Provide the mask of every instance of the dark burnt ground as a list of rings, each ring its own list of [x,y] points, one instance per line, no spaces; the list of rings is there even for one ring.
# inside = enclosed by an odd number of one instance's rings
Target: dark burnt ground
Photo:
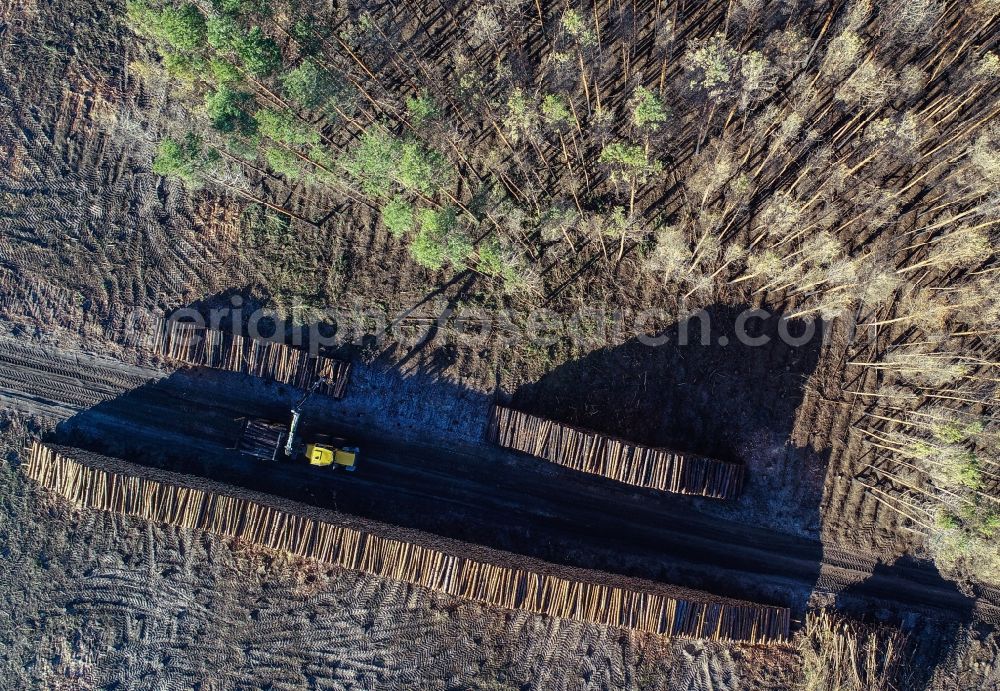
[[[343,513],[411,529],[577,568],[591,569],[711,592],[724,596],[788,605],[800,616],[818,578],[822,555],[821,542],[705,514],[694,499],[634,489],[484,446],[399,441],[377,429],[355,427],[339,419],[337,404],[322,398],[310,407],[303,435],[326,430],[356,443],[363,449],[358,472],[351,474],[290,463],[268,464],[233,452],[241,417],[250,414],[285,420],[292,393],[228,372],[177,373],[90,408],[59,425],[55,440],[150,466],[190,474]],[[916,567],[902,569],[874,591],[858,595],[867,606],[896,612],[925,611],[936,617],[954,618],[949,584],[912,582]],[[863,581],[864,573],[850,577]]]
[[[929,689],[935,670],[951,656],[962,639],[961,630],[972,622],[976,599],[959,590],[954,583],[943,578],[931,562],[922,562],[906,555],[892,564],[879,564],[869,578],[838,593],[836,600],[837,608],[864,620],[873,621],[898,620],[899,612],[888,608],[873,606],[873,601],[890,594],[898,596],[902,593],[914,593],[928,587],[939,591],[938,602],[950,609],[952,616],[947,618],[930,618],[909,614],[901,619],[901,628],[907,636],[905,652],[907,656],[903,672],[906,688]],[[988,625],[980,624],[985,630]]]
[[[802,400],[804,385],[818,363],[823,328],[792,321],[786,329],[793,337],[814,329],[814,336],[801,345],[789,345],[779,336],[780,315],[747,321],[745,332],[751,339],[767,339],[759,345],[744,344],[735,336],[738,316],[751,308],[717,305],[705,310],[706,319],[697,316],[653,336],[656,342],[633,337],[621,346],[599,349],[555,368],[536,382],[520,386],[510,398],[514,408],[642,443],[698,453],[732,461],[742,461],[742,449],[764,432],[778,443],[790,437],[796,410]]]
[[[744,599],[790,605],[799,613],[816,587],[835,592],[867,578],[872,568],[856,548],[834,556],[831,570],[825,547],[815,537],[797,537],[737,512],[729,515],[706,510],[720,503],[632,488],[487,446],[447,437],[448,419],[426,427],[430,434],[413,434],[415,420],[399,417],[405,410],[393,408],[359,417],[357,408],[319,396],[308,407],[303,433],[322,431],[345,437],[362,447],[362,467],[353,475],[292,464],[271,465],[232,453],[243,415],[288,420],[288,409],[301,393],[248,377],[210,370],[181,371],[159,380],[156,373],[105,359],[28,348],[29,353],[10,351],[8,367],[16,376],[0,393],[5,404],[62,420],[55,437],[58,441],[152,466],[175,470],[357,516],[562,564],[683,586]],[[953,618],[952,587],[919,583],[920,565],[895,568],[881,594],[863,594],[861,603],[874,609],[899,612],[926,611],[934,617]],[[457,395],[460,384],[426,384],[439,395]],[[992,616],[987,592],[977,600],[977,618]]]
[[[253,181],[253,190],[317,219],[320,224],[269,224],[256,207],[211,187],[191,191],[148,170],[157,139],[190,127],[191,110],[177,105],[175,84],[144,78],[128,66],[152,55],[123,23],[121,3],[55,1],[25,13],[16,3],[4,2],[0,44],[0,138],[11,164],[0,171],[0,189],[6,209],[0,241],[0,311],[31,326],[56,324],[94,334],[120,325],[122,305],[172,306],[236,286],[252,286],[270,302],[300,298],[311,305],[344,304],[364,295],[366,304],[394,310],[418,305],[449,278],[419,268],[368,208],[315,185]],[[768,381],[759,391],[773,394],[747,398],[741,386],[783,371],[780,356],[773,368],[752,358],[714,370],[715,356],[651,358],[683,375],[652,393],[628,374],[638,354],[625,349],[624,375],[599,397],[564,387],[555,404],[598,429],[603,424],[677,447],[745,458],[759,484],[747,490],[777,497],[777,507],[797,506],[799,516],[778,518],[812,531],[827,458],[832,458],[823,523],[828,538],[892,555],[915,546],[911,533],[899,530],[900,519],[850,482],[867,450],[849,428],[858,421],[857,398],[840,397],[840,352],[817,365],[817,377],[831,382],[820,395],[807,395],[794,426],[788,423],[787,387]],[[462,152],[475,161],[490,159],[497,147],[489,122],[502,116],[506,84],[491,80],[483,91],[457,96],[448,89],[463,77],[483,73],[498,57],[509,56],[515,82],[530,91],[563,89],[568,82],[547,60],[563,7],[543,2],[540,22],[528,4],[522,21],[506,24],[499,51],[469,33],[475,3],[387,3],[368,8],[387,36],[368,35],[355,48],[379,79],[372,92],[391,106],[402,109],[404,97],[425,86],[464,119]],[[704,134],[705,103],[685,108],[681,57],[695,39],[706,39],[725,26],[726,3],[674,4],[668,13],[649,2],[596,8],[604,15],[601,57],[588,65],[607,105],[623,113],[633,85],[665,83],[667,99],[678,109],[660,136],[674,143],[664,161],[671,173],[641,195],[639,206],[669,218],[679,212],[681,181],[708,167],[724,107]],[[676,303],[678,289],[642,268],[642,243],[630,241],[620,263],[593,238],[574,237],[575,249],[532,235],[527,242],[543,277],[546,306],[564,311],[578,304],[637,306]],[[493,343],[476,352],[434,343],[421,347],[422,367],[471,389],[486,390],[501,361],[520,374],[506,391],[512,392],[545,368],[559,367],[579,353],[558,352],[543,369],[524,353],[509,354]],[[831,18],[848,10],[843,5],[784,15],[785,7],[746,25],[747,36],[801,23],[811,40]],[[794,177],[822,137],[787,161],[775,156],[770,165],[781,172],[748,205],[751,216],[765,206],[771,191]],[[534,154],[525,158],[503,153],[504,173],[534,188]],[[557,192],[553,204],[571,206],[564,166],[554,164],[537,186]],[[837,133],[857,112],[837,107],[815,124],[826,135]],[[605,138],[630,134],[613,128],[581,141],[580,161],[595,159]],[[450,127],[440,123],[421,135],[446,152],[454,153]],[[959,61],[938,67],[941,90],[965,88],[952,72],[968,68]],[[340,4],[312,8],[324,26],[346,27]],[[585,210],[599,210],[623,199],[595,186],[593,198],[583,197]],[[410,350],[389,345],[383,353],[387,368],[416,361]],[[616,401],[611,416],[573,409],[577,400]],[[656,44],[655,37],[668,17],[677,30],[668,50]],[[633,46],[632,79],[621,79],[621,45]],[[560,160],[558,141],[551,134],[540,144],[550,162]],[[856,235],[860,222],[846,231],[848,244],[868,243],[875,229]],[[368,83],[360,67],[344,59],[337,68]],[[969,99],[969,109],[989,108],[989,97]],[[477,278],[489,307],[500,300]],[[951,52],[912,47],[952,62]],[[772,305],[789,301],[781,293],[765,297]],[[866,149],[845,148],[845,155],[866,156]],[[353,133],[335,128],[345,147]],[[749,159],[754,167],[765,154],[759,150]],[[704,140],[701,156],[693,156],[697,140]],[[469,59],[463,70],[457,64],[460,53]],[[614,416],[641,407],[627,419]],[[908,41],[896,47],[909,56]],[[618,389],[633,395],[617,401]]]
[[[777,314],[747,319],[743,327],[736,326],[750,308],[718,305],[705,310],[705,317],[694,317],[657,333],[654,340],[632,338],[619,346],[597,350],[551,370],[536,382],[519,386],[509,399],[514,408],[642,443],[747,464],[747,503],[757,504],[766,525],[784,524],[782,530],[818,531],[819,507],[829,449],[792,438],[808,387],[823,354],[828,356],[832,343],[823,341],[823,325],[784,320]],[[737,338],[737,328],[749,338]]]
[[[405,444],[377,429],[353,427],[338,416],[338,405],[324,398],[311,402],[302,427],[303,438],[321,430],[342,436],[362,447],[359,471],[350,474],[296,464],[269,464],[231,451],[238,437],[241,416],[251,415],[286,421],[290,401],[298,396],[228,372],[202,371],[172,375],[85,410],[59,425],[55,441],[147,465],[195,475],[321,507],[565,565],[594,569],[738,597],[803,607],[818,573],[822,546],[817,542],[699,515],[687,498],[642,491],[488,447],[437,443],[432,439]],[[784,547],[780,555],[770,552],[777,543]]]

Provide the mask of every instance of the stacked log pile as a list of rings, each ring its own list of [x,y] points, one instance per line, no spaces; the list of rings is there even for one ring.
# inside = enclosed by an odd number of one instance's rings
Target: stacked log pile
[[[282,451],[282,447],[288,428],[286,424],[274,423],[264,420],[251,419],[246,421],[239,444],[240,452],[263,460],[274,461]]]
[[[491,414],[488,430],[488,440],[503,447],[523,452],[575,470],[603,476],[626,484],[676,493],[723,499],[734,498],[741,492],[744,480],[745,466],[690,454],[681,454],[666,449],[642,446],[531,415],[501,406],[495,406]]]
[[[208,329],[197,323],[163,319],[158,327],[154,341],[154,351],[170,360],[196,366],[203,366],[243,373],[291,385],[304,390],[310,389],[316,381],[320,381],[317,391],[340,399],[345,394],[350,372],[350,363],[325,356],[312,355],[306,350],[291,347],[281,343],[257,340],[229,332]]]
[[[71,457],[72,450],[54,449],[34,441],[25,473],[39,484],[67,498],[77,506],[109,511],[190,529],[201,530],[338,566],[405,582],[489,605],[664,635],[757,643],[770,643],[788,639],[789,609],[722,599],[710,602],[602,583],[586,582],[548,573],[543,568],[513,568],[469,557],[473,549],[461,556],[429,546],[388,538],[363,530],[285,511],[253,500],[122,473],[96,463],[88,464]]]

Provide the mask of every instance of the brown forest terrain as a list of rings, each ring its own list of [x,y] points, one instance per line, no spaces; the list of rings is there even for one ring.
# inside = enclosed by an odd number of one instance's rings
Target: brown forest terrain
[[[279,52],[269,73],[251,46],[182,48],[153,21],[174,4],[6,3],[0,6],[0,147],[0,310],[20,338],[69,338],[130,361],[150,361],[124,316],[135,306],[158,311],[194,303],[223,304],[234,293],[286,313],[304,304],[307,318],[325,307],[405,312],[404,327],[423,328],[450,307],[486,313],[509,308],[517,324],[538,307],[563,320],[543,339],[462,341],[455,318],[441,322],[433,340],[410,348],[392,337],[339,352],[357,359],[355,401],[344,400],[346,416],[397,416],[404,431],[477,440],[487,402],[496,398],[517,408],[635,440],[748,463],[748,487],[736,507],[699,502],[699,511],[822,539],[824,554],[863,553],[872,571],[912,555],[929,559],[967,590],[997,574],[996,332],[995,249],[998,111],[997,5],[991,2],[851,3],[740,2],[448,3],[430,1],[399,4],[230,3],[237,12],[198,2],[202,16],[260,30]],[[264,573],[285,584],[301,577],[297,565],[231,557],[232,546],[102,515],[85,520],[113,523],[108,555],[127,560],[144,530],[148,545],[193,540],[222,554],[210,568],[258,573],[246,592],[224,596],[283,598]],[[729,649],[666,644],[655,664],[631,641],[589,684],[643,687],[629,675],[657,671],[733,662]],[[756,348],[718,344],[745,306],[825,324],[826,339]],[[652,307],[665,312],[646,328],[668,334],[668,345],[652,348],[614,330],[601,313],[575,321],[576,309],[635,312]],[[533,621],[512,637],[539,651],[577,649],[583,639],[617,635],[578,627],[557,642],[559,623]],[[992,634],[973,633],[944,664],[963,670],[963,656],[989,664],[961,688],[992,685]],[[326,573],[320,581],[360,612],[373,605],[370,589],[399,587]],[[712,318],[712,345],[676,347],[677,318],[704,306]],[[8,474],[12,513],[62,532],[60,508],[47,517],[26,505],[22,480]],[[296,102],[285,78],[307,65],[324,90],[322,104]],[[475,615],[425,636],[428,647],[475,630],[496,613],[454,604]],[[387,596],[391,611],[433,612],[432,597],[401,590]],[[747,673],[713,669],[704,677],[717,688],[756,688]],[[226,89],[245,95],[226,120],[210,104]],[[200,574],[183,582],[206,596],[220,576]],[[666,688],[703,688],[699,671],[667,682]],[[94,573],[82,553],[60,565],[71,574]],[[579,664],[573,654],[537,664],[552,671]],[[163,143],[194,141],[199,145],[169,159]],[[543,687],[573,683],[515,673]],[[509,629],[485,640],[504,649]],[[379,154],[393,158],[394,172],[378,168]],[[120,625],[125,633],[138,624],[127,611]],[[759,328],[776,337],[774,318]]]

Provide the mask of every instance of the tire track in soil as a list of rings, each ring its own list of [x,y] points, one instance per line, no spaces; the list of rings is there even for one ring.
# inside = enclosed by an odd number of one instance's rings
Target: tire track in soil
[[[229,378],[224,389],[207,386],[215,372],[182,375],[134,390],[143,370],[105,359],[52,350],[41,351],[0,341],[0,354],[28,387],[41,386],[50,369],[63,374],[60,385],[43,390],[63,407],[52,412],[62,415],[75,405],[78,423],[102,439],[127,439],[133,450],[162,448],[167,440],[175,457],[197,460],[200,473],[224,481],[238,480],[251,488],[327,507],[332,493],[340,510],[503,549],[557,562],[673,582],[736,597],[767,599],[803,598],[795,607],[801,609],[820,576],[821,543],[699,514],[691,505],[580,478],[573,473],[484,446],[451,448],[398,443],[370,431],[357,438],[365,452],[365,472],[348,477],[333,473],[317,474],[312,468],[286,465],[262,478],[259,463],[228,452],[233,417],[280,412],[288,404],[280,400],[265,401],[245,378]],[[956,595],[943,587],[910,580],[919,573],[900,569],[893,587],[875,598],[882,604],[946,614]],[[842,548],[825,562],[820,587],[837,589],[868,578],[875,563],[869,552]],[[123,396],[87,411],[87,405],[73,404],[92,396],[87,382],[103,383],[105,392],[119,390]],[[314,406],[314,423],[337,430],[336,410]],[[984,618],[994,618],[996,607],[986,598],[979,603]],[[16,392],[3,396],[9,406],[20,407]],[[163,375],[148,370],[150,381]]]
[[[869,399],[862,394],[874,393],[878,388],[878,371],[867,368],[852,373],[855,379],[848,380],[848,360],[861,354],[862,349],[870,352],[879,352],[887,346],[891,335],[889,329],[880,329],[874,339],[860,340],[855,333],[845,348],[839,366],[835,368],[838,380],[836,392],[828,406],[834,409],[830,435],[831,453],[827,477],[823,516],[823,540],[835,546],[862,547],[866,552],[881,561],[891,561],[913,547],[902,528],[897,514],[889,512],[854,479],[864,471],[867,456],[862,437],[851,428],[861,417]],[[856,320],[872,316],[857,314]]]
[[[0,171],[0,186],[4,193],[10,227],[0,242],[0,263],[22,274],[26,283],[40,277],[67,287],[90,302],[87,309],[108,316],[113,305],[144,304],[157,294],[182,295],[187,291],[208,292],[227,282],[239,282],[244,266],[226,268],[224,260],[234,254],[225,238],[198,232],[199,220],[190,210],[196,205],[180,194],[158,196],[159,177],[147,172],[153,139],[159,133],[142,120],[139,81],[127,76],[128,34],[119,23],[109,28],[105,7],[83,4],[56,9],[47,6],[42,16],[29,16],[0,36],[0,134],[10,149],[11,164]],[[44,37],[65,36],[70,49],[55,52],[45,45]],[[144,106],[155,112],[165,107],[165,91]]]

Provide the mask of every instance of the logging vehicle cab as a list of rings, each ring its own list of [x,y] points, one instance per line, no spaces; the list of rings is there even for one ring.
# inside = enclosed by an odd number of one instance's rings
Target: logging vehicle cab
[[[332,445],[320,443],[311,443],[306,446],[305,455],[310,465],[319,466],[328,466],[332,465],[342,467],[349,471],[355,471],[359,451],[358,447],[351,447],[344,445]],[[343,443],[343,439],[337,441]]]

